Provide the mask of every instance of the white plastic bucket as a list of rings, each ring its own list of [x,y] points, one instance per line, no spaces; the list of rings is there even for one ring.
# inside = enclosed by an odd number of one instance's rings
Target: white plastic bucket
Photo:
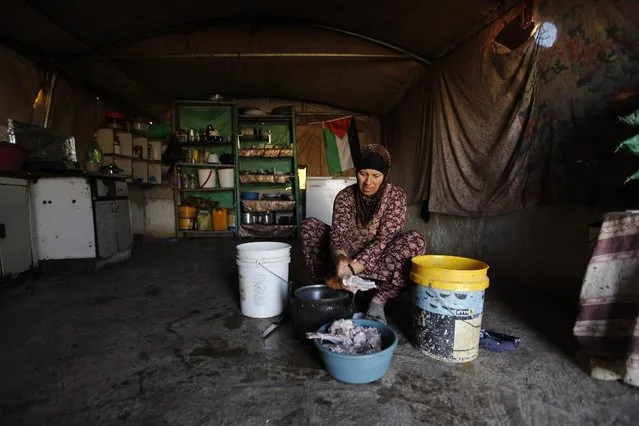
[[[215,188],[216,184],[216,176],[215,169],[198,169],[198,174],[199,188]]]
[[[286,306],[288,290],[288,280],[291,248],[290,244],[271,242],[244,243],[237,247],[237,262],[239,273],[240,308],[243,315],[254,318],[271,318],[282,314]]]
[[[234,169],[230,168],[225,168],[227,169],[218,169],[219,180],[221,189],[222,188],[233,188],[234,186]]]

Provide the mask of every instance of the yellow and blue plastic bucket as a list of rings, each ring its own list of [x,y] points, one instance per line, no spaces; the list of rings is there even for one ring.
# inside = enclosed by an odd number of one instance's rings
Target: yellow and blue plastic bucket
[[[413,338],[415,346],[426,355],[438,360],[454,363],[461,363],[474,360],[478,354],[485,290],[490,285],[487,273],[489,266],[485,263],[478,260],[462,257],[438,255],[425,255],[412,258],[410,277],[414,285]]]

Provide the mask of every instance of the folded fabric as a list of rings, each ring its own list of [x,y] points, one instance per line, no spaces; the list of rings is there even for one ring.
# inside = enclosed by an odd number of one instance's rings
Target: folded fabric
[[[366,280],[358,276],[352,275],[354,276],[346,276],[342,278],[342,284],[343,288],[350,292],[355,293],[358,291],[367,291],[376,288],[375,282],[373,281]]]
[[[481,329],[480,332],[480,343],[479,341],[480,348],[494,352],[500,352],[513,351],[520,345],[520,338],[492,331]]]

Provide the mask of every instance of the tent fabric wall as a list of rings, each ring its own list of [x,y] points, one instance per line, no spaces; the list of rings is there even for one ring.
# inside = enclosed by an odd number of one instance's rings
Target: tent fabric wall
[[[400,105],[383,119],[382,132],[384,145],[388,148],[391,155],[392,165],[389,177],[390,181],[404,188],[409,197],[409,202],[418,203],[429,198],[430,183],[431,157],[430,128],[425,126],[431,110],[430,106],[427,79],[429,74],[425,74],[413,85]]]
[[[612,208],[635,207],[639,192],[636,185],[623,185],[624,178],[636,169],[636,159],[630,155],[613,154],[616,145],[626,136],[627,129],[618,122],[617,117],[639,107],[639,2],[632,0],[599,0],[568,2],[545,0],[539,3],[537,17],[539,22],[550,21],[557,27],[557,40],[552,47],[541,50],[538,60],[538,94],[527,135],[532,141],[536,151],[533,156],[549,170],[545,175],[531,175],[529,181],[530,190],[541,193],[544,199],[549,201]]]
[[[423,111],[427,125],[422,137],[418,136],[422,116],[418,113],[420,83],[414,85],[400,104],[385,120],[385,138],[400,170],[412,170],[417,177],[414,183],[409,176],[396,176],[414,202],[428,200],[430,211],[463,216],[481,216],[511,213],[532,207],[541,202],[566,203],[604,208],[620,208],[633,206],[639,191],[637,186],[623,185],[624,178],[636,168],[636,159],[629,155],[612,153],[627,131],[617,120],[617,116],[639,106],[639,6],[632,0],[566,2],[547,0],[539,3],[534,15],[535,23],[551,22],[557,27],[557,39],[552,47],[542,47],[532,39],[515,51],[510,51],[493,40],[512,15],[497,22],[451,54],[426,69],[424,96],[427,102]],[[432,145],[432,171],[415,166],[428,163],[428,145]]]
[[[34,108],[34,102],[39,91],[43,72],[40,67],[36,64],[4,46],[0,45],[0,61],[3,65],[0,69],[0,126],[6,126],[6,120],[10,118],[15,120],[38,125],[44,125],[44,100],[38,108]],[[51,130],[65,135],[74,136],[76,140],[76,150],[81,163],[86,160],[88,145],[96,129],[102,120],[102,105],[96,98],[80,90],[63,78],[57,78],[51,101],[51,111],[48,126]],[[0,139],[4,139],[4,135],[0,135]]]
[[[7,119],[11,118],[20,121],[30,123],[32,119],[34,102],[40,86],[40,71],[38,66],[34,63],[2,45],[0,45],[0,62],[2,65],[0,68],[0,126],[6,126]],[[0,135],[0,139],[4,139],[4,135]]]
[[[75,137],[76,145],[76,150],[79,162],[83,164],[87,159],[89,144],[93,136],[103,120],[103,105],[95,96],[91,96],[76,88],[64,79],[58,79],[53,94],[51,105],[50,121],[48,127],[61,134]]]

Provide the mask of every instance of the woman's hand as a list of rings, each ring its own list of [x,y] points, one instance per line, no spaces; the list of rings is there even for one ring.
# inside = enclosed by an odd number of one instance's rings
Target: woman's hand
[[[334,276],[333,277],[329,277],[326,281],[326,285],[330,288],[339,290],[343,288],[342,284],[339,278],[338,278]]]
[[[343,254],[337,255],[336,264],[336,275],[340,278],[348,275],[352,275],[349,266],[350,262],[351,264],[351,259],[347,256]]]

